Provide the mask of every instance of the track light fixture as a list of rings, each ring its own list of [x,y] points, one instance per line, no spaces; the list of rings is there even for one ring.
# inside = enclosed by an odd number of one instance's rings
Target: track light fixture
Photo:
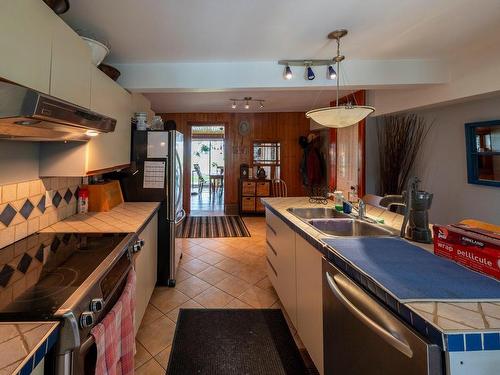
[[[337,76],[337,74],[332,65],[329,65],[328,68],[328,78],[332,80],[336,78]]]
[[[265,100],[261,99],[255,99],[251,97],[246,97],[239,99],[236,98],[228,100],[231,102],[231,108],[233,109],[237,109],[238,105],[238,103],[243,103],[243,108],[247,110],[250,109],[252,103],[254,102],[259,104],[259,109],[263,109]]]
[[[281,60],[277,63],[285,66],[283,76],[285,80],[291,80],[293,76],[292,71],[290,67],[295,66],[305,67],[305,72],[304,77],[308,80],[315,80],[315,74],[312,67],[321,66],[327,66],[327,74],[330,79],[336,79],[336,73],[332,66],[335,62],[335,59],[328,60],[316,59],[318,60],[311,59],[313,60]]]
[[[315,75],[313,69],[309,66],[307,66],[306,69],[306,76],[309,81],[310,79],[310,81],[315,79]]]

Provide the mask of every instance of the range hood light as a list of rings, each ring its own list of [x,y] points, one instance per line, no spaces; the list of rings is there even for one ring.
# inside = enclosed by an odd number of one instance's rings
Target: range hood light
[[[84,133],[88,136],[91,137],[95,137],[99,135],[99,132],[95,130],[88,130]]]
[[[22,125],[26,126],[33,125],[37,124],[41,122],[40,120],[22,120],[18,121],[13,122],[18,125]]]

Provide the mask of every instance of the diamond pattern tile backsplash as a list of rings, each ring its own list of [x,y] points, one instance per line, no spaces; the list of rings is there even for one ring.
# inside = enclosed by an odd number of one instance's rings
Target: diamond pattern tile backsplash
[[[38,231],[76,213],[77,201],[77,190],[83,179],[79,177],[64,178],[60,177],[53,177],[0,186],[0,249],[5,247]],[[46,201],[45,194],[48,190],[53,190],[53,197],[50,203]],[[25,264],[29,260],[25,259]],[[0,270],[0,280],[2,271]]]

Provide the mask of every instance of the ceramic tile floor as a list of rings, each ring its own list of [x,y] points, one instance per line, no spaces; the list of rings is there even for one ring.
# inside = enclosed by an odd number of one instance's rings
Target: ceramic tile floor
[[[251,234],[251,237],[205,239],[183,239],[182,246],[183,256],[177,278],[176,288],[157,287],[154,291],[136,338],[137,352],[135,358],[136,374],[164,374],[167,365],[176,323],[180,308],[282,308],[278,298],[266,274],[266,264],[265,219],[261,217],[243,218]],[[289,324],[300,350],[304,348],[293,327]]]

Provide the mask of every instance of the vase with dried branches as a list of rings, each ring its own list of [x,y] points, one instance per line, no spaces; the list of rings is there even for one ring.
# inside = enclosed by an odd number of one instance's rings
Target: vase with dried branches
[[[397,115],[385,116],[377,120],[377,131],[379,151],[380,172],[379,185],[379,192],[381,195],[390,194],[401,194],[405,189],[421,147],[433,124],[427,122],[424,118],[414,114],[407,114],[403,115]]]

